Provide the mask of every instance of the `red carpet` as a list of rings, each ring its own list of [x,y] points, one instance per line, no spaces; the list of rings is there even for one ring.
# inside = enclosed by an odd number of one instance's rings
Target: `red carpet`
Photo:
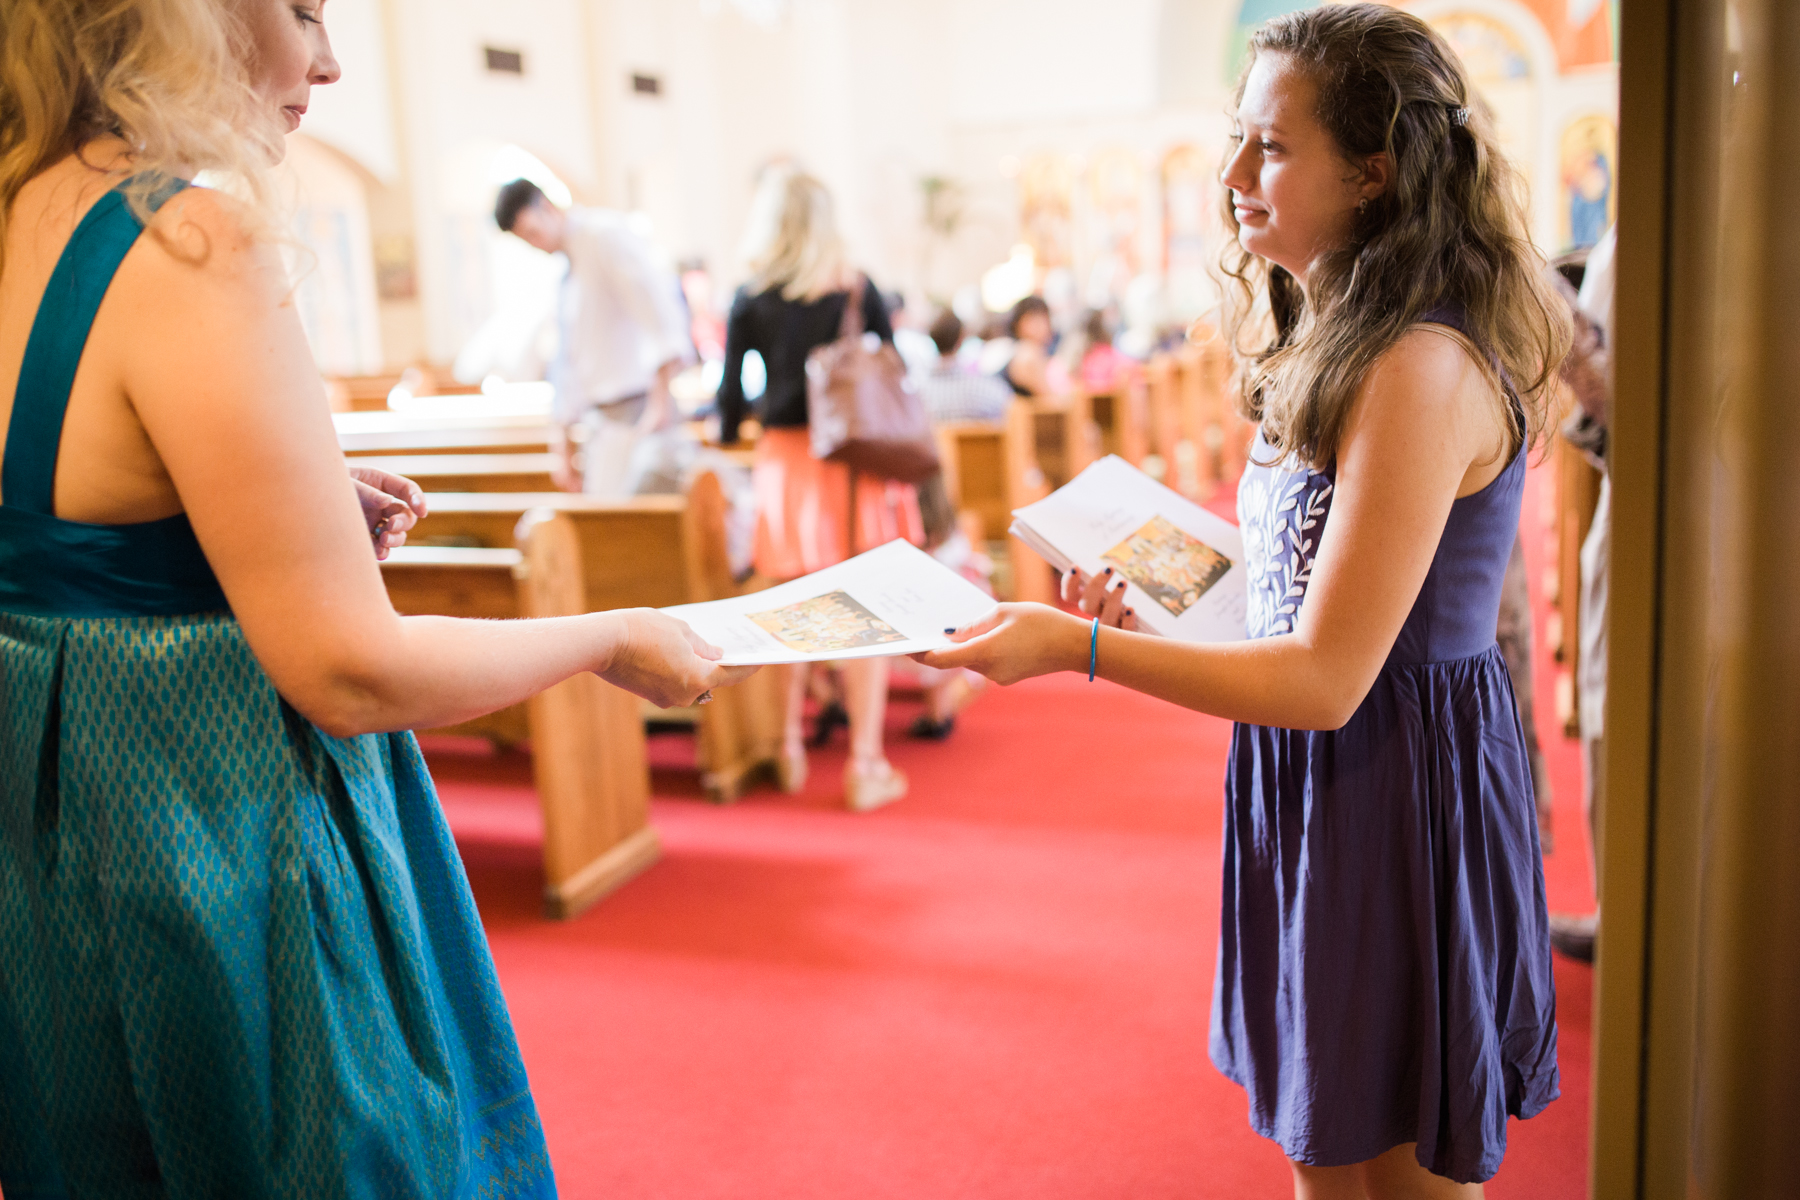
[[[757,1199],[1289,1197],[1292,1188],[1280,1151],[1248,1130],[1242,1093],[1217,1075],[1204,1054],[1216,933],[1222,757],[1229,727],[1106,685],[1067,676],[983,695],[942,746],[903,737],[914,706],[893,705],[891,755],[913,778],[913,795],[882,813],[853,817],[834,806],[843,742],[814,758],[813,785],[799,798],[762,790],[729,809],[699,799],[687,736],[657,736],[651,742],[664,861],[578,921],[554,925],[539,919],[538,819],[527,759],[438,742],[429,755],[484,914],[565,1197]],[[1488,1196],[1548,1200],[1585,1194],[1590,973],[1558,964],[1563,1098],[1533,1122],[1514,1122],[1509,1155]],[[1563,849],[1549,862],[1552,907],[1591,905],[1580,823],[1576,756],[1551,738]],[[1552,680],[1540,677],[1540,713],[1549,734]]]

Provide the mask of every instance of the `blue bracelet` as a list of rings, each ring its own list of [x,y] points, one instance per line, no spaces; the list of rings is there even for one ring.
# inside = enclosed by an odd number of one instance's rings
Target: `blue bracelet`
[[[1097,667],[1097,643],[1100,621],[1097,616],[1092,623],[1090,642],[1090,669],[1088,679],[1090,683],[1094,681]]]

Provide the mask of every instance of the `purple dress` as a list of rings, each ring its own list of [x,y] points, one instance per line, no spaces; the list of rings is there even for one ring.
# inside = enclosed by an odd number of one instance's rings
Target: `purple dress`
[[[1486,489],[1455,501],[1426,580],[1378,678],[1346,726],[1328,733],[1237,724],[1226,775],[1222,910],[1210,1050],[1215,1066],[1248,1092],[1251,1125],[1297,1162],[1347,1166],[1415,1140],[1422,1165],[1459,1183],[1489,1179],[1503,1159],[1507,1117],[1532,1117],[1559,1094],[1553,984],[1530,766],[1510,680],[1495,634],[1502,581],[1518,527],[1526,458],[1522,450]],[[1281,462],[1260,435],[1237,497],[1250,583],[1249,636],[1291,632],[1331,508],[1335,475]],[[1456,314],[1438,311],[1426,319],[1460,329]]]

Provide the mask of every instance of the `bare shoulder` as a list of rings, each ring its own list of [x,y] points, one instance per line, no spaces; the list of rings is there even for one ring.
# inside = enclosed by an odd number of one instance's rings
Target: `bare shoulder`
[[[1494,427],[1497,412],[1495,380],[1478,362],[1474,345],[1451,328],[1433,325],[1417,325],[1403,333],[1393,346],[1378,358],[1360,388],[1353,425],[1372,419],[1383,424],[1390,420],[1479,430],[1484,439]]]
[[[1452,328],[1421,324],[1406,331],[1375,363],[1362,384],[1339,454],[1346,461],[1380,465],[1378,471],[1392,470],[1396,463],[1429,461],[1459,478],[1458,496],[1486,483],[1504,462],[1511,432],[1504,400],[1492,375],[1479,363],[1475,346]]]
[[[263,377],[274,363],[305,376],[309,356],[293,299],[293,289],[276,240],[261,220],[238,201],[206,188],[190,188],[167,200],[123,262],[95,329],[102,341],[117,348],[120,377],[135,402],[154,407],[160,397],[186,405],[198,391],[198,381],[251,394],[266,394],[271,384]]]
[[[1364,391],[1377,384],[1380,391],[1397,393],[1408,398],[1434,399],[1440,403],[1446,398],[1472,387],[1484,392],[1489,386],[1489,379],[1476,358],[1477,351],[1469,340],[1447,326],[1420,324],[1410,328],[1377,360]]]
[[[266,228],[245,204],[208,187],[190,187],[170,198],[156,213],[126,266],[132,277],[121,275],[121,282],[190,288],[203,281],[214,288],[265,295],[272,286],[285,283],[285,272],[278,249]]]

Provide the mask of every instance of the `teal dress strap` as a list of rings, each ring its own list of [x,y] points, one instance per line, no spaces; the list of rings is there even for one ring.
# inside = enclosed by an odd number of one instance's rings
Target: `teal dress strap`
[[[82,219],[63,250],[36,314],[19,374],[0,473],[0,611],[49,616],[98,617],[177,615],[226,609],[226,601],[185,514],[133,525],[102,525],[60,520],[54,516],[54,482],[67,403],[96,313],[122,261],[144,229],[123,193],[130,180],[98,200]],[[173,179],[153,189],[147,200],[154,211],[188,184]]]

